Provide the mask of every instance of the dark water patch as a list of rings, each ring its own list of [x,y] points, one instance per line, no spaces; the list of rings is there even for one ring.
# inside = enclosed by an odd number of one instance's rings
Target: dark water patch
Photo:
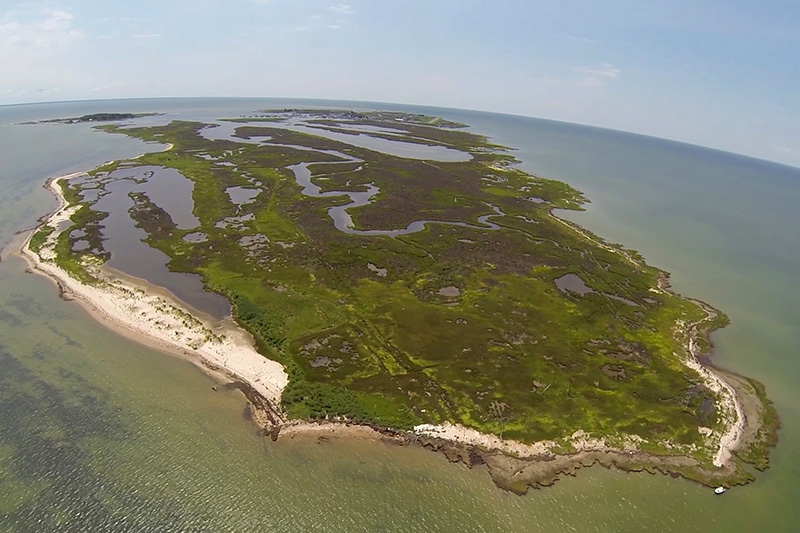
[[[223,121],[214,123],[200,130],[200,135],[205,139],[214,141],[221,140],[231,141],[239,143],[255,144],[258,145],[270,139],[270,136],[253,136],[248,138],[242,137],[236,135],[236,129],[243,124]]]
[[[116,180],[123,178],[135,180],[140,187],[134,187],[130,192],[137,192],[145,194],[152,202],[164,210],[170,217],[178,229],[191,229],[199,226],[199,220],[193,215],[194,203],[192,196],[194,188],[194,183],[174,169],[170,168],[151,166],[140,166],[135,168],[112,172],[109,177]]]
[[[237,187],[228,187],[225,192],[228,194],[232,202],[238,206],[253,202],[260,193],[261,191],[258,189],[249,188],[237,186]]]
[[[12,313],[6,309],[0,308],[0,322],[9,325],[13,327],[19,327],[25,324],[16,314]]]
[[[246,223],[251,221],[255,218],[253,213],[249,213],[245,215],[231,217],[227,217],[220,221],[215,224],[215,227],[221,229],[226,229],[230,228],[240,230],[246,229],[247,225]]]
[[[334,120],[321,119],[310,117],[304,120],[310,127],[316,127],[325,129],[336,128],[346,129],[357,132],[376,133],[381,133],[408,136],[412,134],[407,130],[382,124],[379,126],[363,123],[356,121],[362,119],[351,119],[338,117]]]
[[[447,287],[439,288],[438,293],[439,295],[452,298],[453,297],[457,297],[461,295],[461,290],[456,287],[452,286]]]
[[[67,334],[63,332],[53,324],[48,324],[47,329],[62,341],[66,345],[73,348],[81,348],[82,344],[76,341],[71,337]]]
[[[103,190],[98,188],[88,188],[86,189],[82,189],[80,194],[82,202],[87,202],[92,203],[98,200]]]
[[[184,235],[183,239],[185,242],[198,243],[206,242],[208,239],[208,234],[201,232],[195,232]]]
[[[73,222],[70,220],[62,220],[57,224],[56,228],[58,232],[61,232],[66,231],[69,227],[73,225]]]
[[[619,301],[626,304],[627,305],[632,306],[639,307],[639,304],[631,300],[621,296],[617,295],[604,293],[604,295],[608,297],[617,301]]]
[[[270,242],[268,235],[258,234],[254,235],[250,235],[244,236],[239,239],[239,244],[244,247],[247,247],[253,245],[264,245]]]
[[[196,527],[188,527],[193,519],[170,497],[159,497],[157,504],[147,490],[140,492],[122,486],[95,470],[93,457],[84,444],[101,440],[111,447],[136,438],[123,422],[109,395],[87,379],[65,367],[59,368],[54,376],[45,378],[46,373],[31,370],[9,352],[9,347],[0,344],[0,442],[5,458],[0,486],[0,524],[6,532],[54,531],[201,531]],[[31,350],[38,353],[37,361],[51,362],[53,355],[50,345],[38,345]]]
[[[580,277],[574,274],[567,274],[555,280],[557,286],[561,292],[574,292],[582,295],[595,292],[592,288],[588,287]]]
[[[301,163],[287,167],[294,174],[296,182],[302,187],[302,193],[307,196],[318,198],[327,198],[341,196],[350,197],[351,203],[330,207],[328,213],[334,223],[335,228],[347,234],[370,236],[386,236],[395,237],[414,233],[424,230],[428,224],[441,224],[487,230],[498,230],[500,226],[490,221],[490,217],[506,215],[499,207],[489,205],[495,213],[480,216],[477,220],[478,224],[472,224],[464,222],[451,221],[421,220],[410,223],[406,228],[386,230],[381,229],[365,230],[356,229],[349,210],[367,205],[381,190],[373,184],[365,184],[366,190],[356,191],[331,191],[321,192],[321,188],[312,181],[312,174],[309,167],[315,163]],[[354,162],[351,157],[346,163]]]
[[[85,240],[78,240],[73,242],[72,247],[71,246],[72,251],[77,252],[81,251],[88,250],[91,246],[89,242]]]
[[[105,187],[109,193],[98,201],[94,209],[110,214],[102,222],[103,247],[110,255],[107,265],[126,274],[144,279],[153,284],[167,289],[181,300],[193,307],[220,319],[230,315],[231,309],[228,300],[222,296],[205,290],[201,277],[196,274],[172,272],[166,266],[170,259],[166,254],[149,246],[145,241],[147,233],[136,225],[128,211],[135,205],[129,194],[133,192],[142,192],[145,188],[140,184],[128,179],[120,179],[110,183]]]
[[[472,155],[466,152],[442,146],[406,142],[375,137],[366,132],[341,133],[318,127],[310,127],[301,120],[293,120],[287,123],[270,123],[269,127],[289,130],[325,138],[345,143],[354,146],[402,158],[443,162],[463,162],[472,160]],[[261,144],[269,140],[269,136],[263,136],[244,138],[236,135],[236,129],[244,125],[264,125],[259,122],[247,123],[229,123],[223,122],[200,131],[203,137],[210,140],[225,140],[255,144]]]
[[[44,315],[44,309],[39,301],[33,298],[19,294],[13,294],[5,300],[5,305],[14,309],[20,312],[20,314],[32,317],[38,317]]]
[[[303,133],[320,136],[362,148],[402,158],[443,162],[462,162],[469,161],[473,158],[469,153],[445,147],[391,140],[377,137],[364,133],[341,133],[319,128],[305,126],[298,123],[290,125],[275,124],[274,127],[284,128]]]
[[[241,247],[246,250],[249,257],[254,257],[266,248],[270,241],[268,236],[261,234],[257,234],[253,235],[249,235],[241,237],[238,242]]]
[[[575,274],[567,274],[555,280],[557,286],[560,291],[564,293],[572,292],[583,296],[590,293],[600,294],[616,301],[619,301],[631,306],[639,307],[639,304],[627,298],[615,294],[601,293],[588,286],[580,277]]]
[[[68,180],[70,184],[83,185],[90,183],[96,183],[97,178],[88,174],[84,174],[72,178]]]

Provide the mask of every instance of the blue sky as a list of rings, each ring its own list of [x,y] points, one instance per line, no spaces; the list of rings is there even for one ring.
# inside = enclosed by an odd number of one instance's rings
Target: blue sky
[[[5,0],[0,5],[0,104],[75,99],[166,96],[274,96],[335,98],[424,104],[504,112],[621,129],[710,146],[800,166],[800,0],[573,0],[549,1],[407,0],[396,2],[373,0],[224,0],[139,0],[128,2],[101,0],[54,0],[43,3]]]

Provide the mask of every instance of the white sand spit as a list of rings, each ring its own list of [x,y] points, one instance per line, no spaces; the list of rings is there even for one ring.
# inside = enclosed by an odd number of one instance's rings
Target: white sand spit
[[[229,324],[221,335],[215,334],[211,324],[198,318],[175,300],[167,296],[149,293],[145,287],[126,280],[121,280],[105,271],[99,265],[85,264],[87,271],[99,280],[96,284],[89,285],[76,279],[55,263],[54,247],[60,234],[59,225],[70,218],[76,208],[67,206],[59,181],[84,174],[74,173],[50,180],[46,186],[59,198],[60,206],[43,224],[55,228],[37,254],[30,249],[30,241],[35,231],[25,240],[21,251],[33,270],[53,278],[65,293],[84,304],[96,319],[136,340],[157,348],[189,357],[193,362],[224,373],[246,384],[268,401],[275,415],[280,419],[284,419],[280,406],[281,393],[289,381],[283,366],[257,353],[250,335],[234,324]]]
[[[551,453],[549,449],[557,444],[550,441],[543,441],[531,444],[525,444],[514,440],[504,439],[494,435],[486,434],[459,424],[453,424],[449,422],[445,422],[439,425],[423,424],[414,427],[415,433],[479,447],[489,450],[497,450],[517,457],[524,458],[545,455]]]

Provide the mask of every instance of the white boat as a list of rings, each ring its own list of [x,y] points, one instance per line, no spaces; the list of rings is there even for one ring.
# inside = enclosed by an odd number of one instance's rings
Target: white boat
[[[719,495],[725,493],[727,489],[725,487],[721,486],[718,487],[714,489],[715,494]]]

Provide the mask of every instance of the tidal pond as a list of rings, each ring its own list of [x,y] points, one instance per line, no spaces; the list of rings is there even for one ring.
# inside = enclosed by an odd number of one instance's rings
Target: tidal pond
[[[109,214],[102,222],[103,247],[111,256],[106,266],[164,288],[189,305],[218,319],[230,316],[231,308],[227,299],[220,295],[205,290],[200,276],[196,274],[172,272],[167,266],[170,257],[146,243],[147,233],[136,225],[129,212],[135,203],[128,194],[137,192],[146,194],[152,202],[164,209],[180,229],[190,229],[197,226],[197,220],[191,212],[191,204],[186,202],[186,196],[180,201],[180,195],[171,195],[176,191],[182,191],[191,202],[190,191],[182,180],[187,180],[176,171],[163,172],[156,167],[141,167],[132,172],[128,169],[112,172],[108,177],[114,179],[105,185],[105,193],[92,208]],[[122,179],[133,175],[143,178],[149,171],[154,173],[147,180]]]

